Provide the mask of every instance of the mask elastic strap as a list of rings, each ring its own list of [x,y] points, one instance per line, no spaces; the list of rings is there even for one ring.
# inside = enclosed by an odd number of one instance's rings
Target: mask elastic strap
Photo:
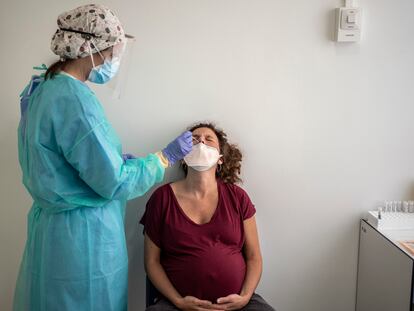
[[[95,65],[92,53],[91,43],[89,43],[88,46],[90,51],[90,55],[93,67],[94,69],[95,67]],[[105,60],[105,59],[99,50],[97,50],[98,54],[100,55],[103,60],[104,62]],[[92,38],[88,41],[93,41],[94,46],[96,47],[96,43]]]

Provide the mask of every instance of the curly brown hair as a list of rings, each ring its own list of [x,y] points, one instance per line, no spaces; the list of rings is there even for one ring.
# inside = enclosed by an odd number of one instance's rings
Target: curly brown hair
[[[219,142],[220,152],[223,156],[222,157],[223,164],[220,165],[216,171],[216,176],[222,180],[223,182],[233,184],[242,182],[242,179],[240,178],[241,168],[242,154],[237,145],[228,143],[227,134],[223,130],[219,128],[214,124],[209,122],[196,123],[196,124],[189,127],[188,130],[192,132],[199,128],[208,128],[212,130],[217,137]],[[187,176],[188,168],[184,161],[182,161],[181,166]]]

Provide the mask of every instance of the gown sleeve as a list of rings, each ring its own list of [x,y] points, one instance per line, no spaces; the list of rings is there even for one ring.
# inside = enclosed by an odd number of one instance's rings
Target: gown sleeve
[[[165,168],[155,154],[149,154],[148,156],[124,161],[122,157],[122,150],[120,142],[112,127],[107,120],[101,105],[93,93],[78,92],[59,106],[64,107],[59,113],[59,117],[55,119],[56,141],[64,156],[73,168],[78,172],[81,179],[100,196],[109,200],[128,200],[142,195],[150,189],[154,184],[163,180]]]

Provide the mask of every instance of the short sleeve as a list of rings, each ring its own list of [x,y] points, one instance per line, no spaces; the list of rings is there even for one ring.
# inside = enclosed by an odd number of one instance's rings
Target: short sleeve
[[[239,187],[237,187],[238,190],[238,194],[243,220],[249,219],[255,215],[256,211],[255,207],[251,200],[246,191]]]
[[[155,243],[161,249],[161,241],[163,217],[162,211],[163,207],[163,195],[162,186],[154,192],[148,201],[146,205],[146,209],[144,214],[139,222],[144,226],[144,233],[146,233],[153,243]]]

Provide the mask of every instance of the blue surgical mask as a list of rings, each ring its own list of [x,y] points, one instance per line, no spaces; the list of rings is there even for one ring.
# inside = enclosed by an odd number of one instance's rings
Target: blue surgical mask
[[[120,62],[118,58],[114,58],[116,59],[110,59],[112,60],[105,59],[103,64],[97,66],[92,68],[88,77],[88,80],[93,83],[102,84],[106,83],[112,79],[116,74],[119,68],[120,64]]]

